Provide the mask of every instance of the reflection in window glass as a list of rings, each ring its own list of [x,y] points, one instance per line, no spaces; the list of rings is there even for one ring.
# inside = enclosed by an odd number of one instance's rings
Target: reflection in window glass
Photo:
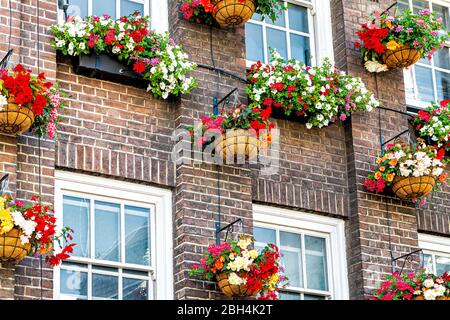
[[[326,291],[327,289],[328,291],[327,280],[326,249],[325,248],[325,239],[316,237],[309,236],[305,236],[305,248],[306,252],[305,257],[306,262],[307,282],[308,288],[313,289]]]
[[[115,261],[119,261],[119,243],[120,225],[119,221],[120,215],[120,205],[116,204],[98,201],[95,201],[95,258],[104,260]]]
[[[420,10],[427,9],[429,8],[429,5],[428,0],[413,0],[413,9],[414,13],[418,14]]]
[[[107,15],[111,16],[111,19],[115,20],[116,18],[116,1],[114,0],[100,0],[102,1],[97,0],[93,0],[92,3],[92,15],[102,16],[106,14]]]
[[[432,73],[431,69],[426,68],[424,67],[416,66],[415,68],[416,80],[416,91],[417,89],[419,99],[423,101],[429,102],[434,100],[433,86]]]
[[[446,100],[450,99],[450,74],[444,72],[436,71],[436,86],[438,98],[438,100]]]
[[[280,55],[286,59],[288,58],[287,53],[286,33],[280,30],[269,28],[266,29],[267,38],[267,42],[268,50],[271,48],[276,48],[276,49]],[[270,56],[269,54],[269,58],[270,60]]]
[[[446,69],[450,69],[450,63],[449,50],[448,48],[444,48],[444,49],[439,50],[435,53],[434,58],[434,60],[435,66],[441,68]]]
[[[309,66],[311,63],[310,59],[311,53],[309,45],[309,38],[302,36],[297,35],[295,34],[291,34],[291,50],[292,58],[301,61]]]
[[[63,226],[70,226],[76,231],[73,235],[73,242],[77,244],[73,249],[73,256],[82,257],[89,257],[90,252],[89,249],[89,223],[90,201],[86,199],[75,197],[67,196],[63,196],[63,210],[64,214],[63,219]]]
[[[123,278],[123,300],[148,300],[148,281],[144,280],[125,278]]]
[[[301,299],[301,295],[297,293],[287,292],[280,292],[279,295],[279,300],[299,300]]]
[[[295,287],[303,287],[302,267],[301,244],[301,236],[298,234],[287,232],[280,232],[280,251],[282,255],[282,264],[285,269],[285,275],[289,278],[290,286]]]
[[[60,271],[60,292],[67,295],[72,296],[78,300],[83,300],[88,298],[88,294],[87,290],[88,286],[87,283],[88,279],[87,272],[78,271],[66,270],[62,268]]]
[[[432,255],[424,254],[422,254],[421,257],[421,266],[425,268],[429,273],[433,273],[434,271]]]
[[[272,229],[258,227],[254,227],[254,238],[259,242],[276,244],[276,231]]]
[[[83,17],[88,16],[88,0],[69,0],[69,6],[67,14],[70,16],[78,16]]]
[[[247,24],[245,28],[246,38],[246,55],[248,60],[257,61],[264,61],[263,35],[262,26],[254,24]]]
[[[150,265],[150,224],[149,226],[150,213],[149,209],[129,206],[125,206],[125,241],[126,263],[145,265]]]
[[[118,299],[118,278],[115,276],[96,274],[92,274],[92,291],[93,299]]]
[[[125,0],[121,0],[120,3],[120,12],[121,16],[127,16],[134,13],[136,10],[140,12],[140,15],[143,15],[144,11],[144,5],[140,3],[132,2],[134,1]]]
[[[304,296],[304,300],[325,300],[325,297],[322,296],[310,295],[305,294]]]
[[[444,257],[436,256],[436,273],[437,275],[441,275],[445,273],[445,272],[449,272],[450,274],[450,258],[448,257]]]
[[[432,9],[435,13],[436,12],[437,17],[441,17],[444,25],[446,26],[446,29],[450,31],[450,27],[449,22],[450,24],[449,13],[449,8],[436,4],[432,4]]]
[[[289,28],[300,32],[309,33],[308,18],[308,11],[305,7],[295,6],[291,6],[288,11],[289,17]]]
[[[266,17],[266,22],[269,24],[278,26],[283,27],[285,27],[285,11],[282,11],[281,14],[279,14],[277,18],[273,23],[270,18]]]

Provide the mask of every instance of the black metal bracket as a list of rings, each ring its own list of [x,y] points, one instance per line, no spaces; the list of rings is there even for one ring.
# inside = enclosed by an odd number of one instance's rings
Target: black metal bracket
[[[417,253],[422,252],[422,249],[417,249],[419,250],[416,250],[407,254],[400,256],[396,258],[392,259],[392,263],[393,271],[395,271],[395,262],[401,259],[404,259],[402,266],[399,273],[401,274],[402,273],[406,263],[410,259],[412,255]]]
[[[229,224],[224,227],[221,227],[220,216],[218,222],[216,222],[216,245],[220,245],[221,244],[220,237],[220,233],[225,230],[227,231],[225,238],[225,241],[227,241],[228,235],[231,228],[232,231],[233,226],[237,223],[242,221],[242,219],[240,218]]]
[[[0,180],[0,195],[4,193],[4,192],[8,190],[9,176],[9,174],[5,174]]]
[[[1,60],[0,65],[0,70],[8,69],[7,68],[7,66],[11,57],[12,57],[13,51],[13,49],[9,49],[4,58]]]

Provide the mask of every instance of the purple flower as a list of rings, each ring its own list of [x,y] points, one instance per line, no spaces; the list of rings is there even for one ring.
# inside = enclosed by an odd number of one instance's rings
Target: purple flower
[[[404,28],[404,27],[399,25],[399,27],[398,25],[395,30],[396,32],[400,32],[405,29]]]
[[[412,33],[413,31],[413,29],[411,28],[407,28],[406,31],[408,33]]]
[[[152,59],[151,60],[151,64],[153,65],[157,65],[159,62],[159,58],[154,58]]]
[[[421,15],[427,15],[431,14],[431,10],[429,9],[422,9],[424,10],[420,10],[419,13]]]
[[[432,30],[431,32],[432,36],[436,36],[440,33],[436,30]]]

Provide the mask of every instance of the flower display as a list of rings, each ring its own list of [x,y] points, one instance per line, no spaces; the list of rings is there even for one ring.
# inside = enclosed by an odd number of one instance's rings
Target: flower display
[[[211,280],[217,275],[225,272],[228,276],[228,282],[233,285],[245,285],[250,292],[255,293],[260,293],[258,299],[262,300],[271,299],[276,300],[278,290],[287,284],[287,280],[280,265],[280,255],[278,247],[272,244],[268,244],[264,249],[259,250],[252,248],[255,239],[248,237],[241,237],[240,241],[235,241],[225,242],[218,246],[213,245],[209,247],[207,252],[200,262],[200,265],[194,264],[192,268],[189,272],[190,276],[200,276],[207,280]]]
[[[271,109],[269,108],[263,110],[242,105],[239,105],[227,110],[222,111],[219,115],[210,114],[209,116],[202,117],[198,125],[189,128],[189,129],[193,137],[197,139],[196,143],[200,146],[211,143],[207,133],[215,133],[224,134],[227,130],[236,129],[254,130],[256,136],[261,138],[265,143],[266,148],[270,144],[271,140],[270,130],[275,128],[275,124],[271,123],[270,119]],[[263,136],[260,137],[261,133]]]
[[[215,24],[215,19],[214,21],[213,14],[216,9],[214,0],[180,0],[180,8],[182,12],[183,18],[194,23],[200,24],[213,25]],[[267,16],[269,18],[273,21],[275,21],[281,11],[285,9],[281,1],[275,0],[252,0],[256,8],[255,12],[263,17]],[[242,4],[245,0],[239,0]]]
[[[397,272],[387,276],[385,280],[381,283],[380,287],[373,292],[372,300],[445,300],[450,299],[450,274],[446,273],[440,277],[427,272],[426,268],[421,268],[417,274],[413,272],[405,274],[400,274]]]
[[[437,18],[435,13],[428,9],[423,9],[417,14],[413,13],[409,10],[403,10],[402,13],[395,17],[385,14],[381,15],[376,10],[370,17],[370,22],[361,24],[361,29],[356,32],[360,40],[354,45],[361,50],[361,55],[365,64],[366,69],[370,72],[381,72],[389,70],[382,57],[387,50],[396,50],[404,46],[408,46],[419,51],[421,58],[427,58],[430,60],[436,51],[441,48],[448,37],[442,18]]]
[[[435,187],[436,189],[446,181],[447,175],[444,171],[445,166],[442,160],[444,155],[442,151],[439,151],[432,146],[427,146],[422,139],[418,139],[416,146],[411,146],[400,142],[395,144],[387,144],[385,153],[381,156],[377,157],[376,162],[378,167],[376,171],[368,176],[364,182],[364,186],[369,192],[378,193],[382,193],[393,186],[395,177],[419,177],[431,175],[436,177],[437,181]]]
[[[128,65],[137,73],[142,75],[144,80],[149,81],[147,91],[151,91],[155,96],[166,99],[171,95],[177,96],[188,93],[197,85],[196,79],[186,75],[196,68],[196,64],[189,62],[188,56],[180,46],[176,45],[167,33],[163,35],[149,30],[149,17],[140,17],[137,11],[128,17],[122,17],[115,22],[106,15],[102,17],[92,16],[82,19],[78,17],[69,18],[67,22],[51,26],[51,30],[56,38],[50,44],[65,55],[74,56],[94,54],[98,55],[104,53],[112,56]]]
[[[31,202],[27,204],[14,198],[8,194],[3,194],[0,198],[0,235],[6,234],[15,228],[21,230],[20,241],[23,245],[30,245],[29,255],[37,253],[46,255],[46,261],[52,266],[58,265],[64,260],[69,258],[75,244],[71,243],[73,230],[69,227],[65,227],[60,234],[56,234],[56,218],[53,216],[51,207],[43,204],[37,196],[31,198]]]
[[[8,102],[16,104],[20,106],[29,106],[35,117],[35,121],[32,127],[32,131],[36,136],[54,138],[60,120],[59,112],[64,106],[63,95],[56,85],[46,79],[44,73],[40,73],[38,76],[32,75],[31,70],[27,70],[20,63],[10,71],[6,70],[0,70],[0,111],[4,110]]]
[[[305,119],[307,128],[321,128],[339,120],[343,121],[356,111],[371,111],[380,105],[379,101],[366,88],[361,79],[352,77],[334,67],[329,59],[325,59],[321,66],[310,67],[299,61],[293,60],[286,61],[273,49],[270,64],[264,65],[259,61],[251,66],[247,76],[250,83],[247,87],[247,93],[251,101],[250,107],[265,110],[271,108],[281,108],[287,116],[292,114]]]
[[[443,148],[446,152],[450,152],[450,144],[449,140],[450,134],[450,100],[442,100],[439,105],[433,102],[429,107],[424,110],[419,110],[417,116],[410,120],[411,125],[413,126],[418,136],[430,141],[427,143],[433,145],[437,148]]]

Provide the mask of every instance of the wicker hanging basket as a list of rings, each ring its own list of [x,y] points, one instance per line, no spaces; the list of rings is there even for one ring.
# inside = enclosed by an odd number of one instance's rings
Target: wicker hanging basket
[[[7,233],[0,235],[0,258],[1,262],[12,263],[17,263],[24,259],[28,254],[31,248],[30,242],[24,245],[20,239],[21,234],[22,236],[22,231],[16,228],[14,228]]]
[[[446,297],[445,296],[441,297],[436,297],[436,300],[450,300],[450,297]],[[424,296],[422,295],[418,296],[416,296],[415,295],[414,300],[425,300]]]
[[[406,68],[418,62],[421,56],[421,52],[411,47],[408,45],[404,45],[394,50],[388,50],[382,55],[382,59],[385,64],[391,69],[402,68]]]
[[[216,277],[217,283],[219,288],[224,295],[228,297],[247,297],[254,296],[259,292],[253,292],[249,291],[246,285],[231,285],[228,280],[228,274],[224,273],[220,273],[216,275]]]
[[[392,190],[397,197],[403,200],[408,200],[419,199],[428,195],[432,191],[436,181],[436,177],[432,175],[426,175],[428,176],[414,177],[403,177],[395,176],[394,182]]]
[[[8,100],[8,104],[0,110],[0,132],[6,134],[21,134],[28,130],[34,123],[35,117],[30,105],[19,105],[15,103],[13,98],[10,97]]]
[[[222,139],[216,147],[216,153],[224,159],[222,160],[226,163],[229,154],[233,154],[233,158],[231,155],[229,156],[230,160],[236,160],[240,158],[245,158],[245,160],[251,161],[257,157],[259,148],[259,141],[257,137],[251,136],[247,130],[238,129],[234,130],[230,130],[226,133],[222,135]]]
[[[252,16],[256,8],[255,3],[251,0],[211,0],[214,7],[213,15],[215,19],[222,28],[238,27],[244,25]]]

